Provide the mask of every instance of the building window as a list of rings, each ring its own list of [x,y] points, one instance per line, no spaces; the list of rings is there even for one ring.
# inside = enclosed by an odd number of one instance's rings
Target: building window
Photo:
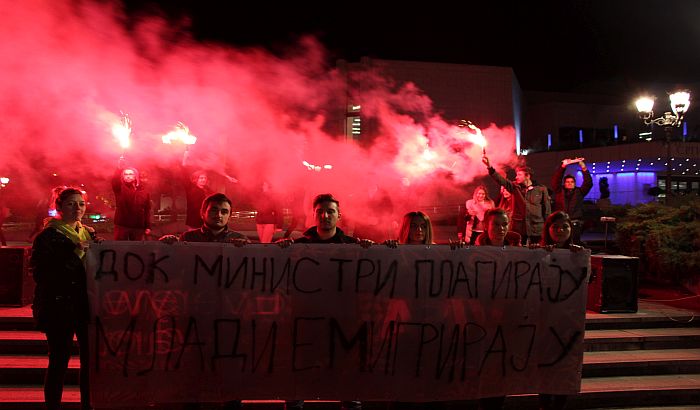
[[[359,139],[362,133],[360,110],[362,106],[358,105],[349,104],[347,110],[346,115],[345,134],[347,139],[351,139],[355,140]]]

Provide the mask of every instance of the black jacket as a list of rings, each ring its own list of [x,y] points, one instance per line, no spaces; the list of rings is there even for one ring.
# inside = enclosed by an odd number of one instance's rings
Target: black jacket
[[[150,217],[151,209],[151,201],[149,193],[145,191],[142,185],[138,183],[132,185],[124,183],[121,176],[122,170],[117,169],[112,179],[112,186],[116,200],[116,208],[114,220],[115,225],[128,228],[146,229],[150,229],[151,225]]]
[[[591,176],[588,170],[582,171],[584,180],[581,187],[576,187],[570,190],[564,188],[562,181],[565,169],[560,166],[555,172],[552,178],[552,189],[554,193],[554,211],[563,211],[567,213],[572,220],[579,220],[583,219],[583,202],[584,198],[590,191],[593,185]]]
[[[238,232],[230,230],[226,227],[223,231],[216,235],[208,228],[204,225],[198,229],[192,229],[185,232],[180,236],[180,241],[195,242],[219,242],[223,243],[235,239],[240,239],[249,240],[246,236]]]
[[[296,243],[339,243],[341,244],[346,243],[355,244],[359,243],[359,239],[357,238],[345,235],[341,229],[336,227],[336,232],[334,236],[330,238],[325,240],[320,238],[317,232],[316,225],[304,231],[303,236],[293,241]]]
[[[59,323],[86,323],[89,319],[89,309],[86,280],[86,273],[84,264],[74,251],[76,246],[71,240],[53,228],[45,228],[34,240],[30,260],[31,272],[36,283],[34,299],[32,307],[34,318],[38,329],[44,331],[52,324]]]
[[[506,179],[496,171],[493,167],[489,167],[488,171],[490,175],[499,185],[503,186],[511,193],[513,200],[513,212],[512,216],[513,220],[525,220],[525,232],[517,232],[523,236],[541,236],[544,222],[551,212],[551,207],[550,198],[547,190],[544,186],[538,185],[533,185],[527,186],[510,181]]]

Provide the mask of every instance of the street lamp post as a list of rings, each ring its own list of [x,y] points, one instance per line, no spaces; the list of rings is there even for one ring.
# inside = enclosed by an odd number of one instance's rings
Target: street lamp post
[[[671,173],[672,169],[671,160],[671,140],[672,132],[674,127],[680,127],[683,122],[683,118],[689,107],[690,99],[690,93],[686,91],[678,91],[669,96],[672,112],[665,112],[661,117],[655,118],[653,113],[654,97],[650,97],[646,96],[638,98],[635,103],[640,117],[647,126],[656,125],[664,127],[666,151],[666,179],[665,186],[666,203],[669,204],[669,198],[672,194],[671,179]]]

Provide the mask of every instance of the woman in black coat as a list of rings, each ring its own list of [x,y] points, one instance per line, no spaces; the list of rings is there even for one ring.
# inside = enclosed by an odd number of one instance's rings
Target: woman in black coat
[[[89,244],[94,238],[94,230],[81,224],[81,220],[85,212],[86,204],[84,193],[76,188],[65,188],[58,196],[56,200],[57,217],[48,219],[43,230],[34,240],[31,258],[31,267],[36,286],[32,309],[37,328],[46,334],[49,350],[49,363],[45,378],[44,392],[47,409],[51,410],[60,408],[64,379],[71,353],[73,335],[76,335],[80,350],[80,388],[82,409],[91,409],[89,391],[88,364],[89,355],[88,344],[88,332],[89,310],[84,260]]]

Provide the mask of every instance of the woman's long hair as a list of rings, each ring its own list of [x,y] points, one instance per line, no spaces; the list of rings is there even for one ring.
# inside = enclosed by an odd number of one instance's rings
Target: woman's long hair
[[[572,223],[570,217],[566,212],[562,211],[557,211],[549,215],[544,224],[541,238],[540,245],[557,245],[557,242],[550,236],[549,232],[549,228],[556,222],[563,221],[568,222],[571,227]],[[573,234],[572,236],[571,234],[564,244],[565,247],[568,247],[571,243]]]
[[[420,211],[409,212],[404,215],[401,226],[399,234],[399,244],[407,244],[409,239],[410,228],[411,222],[414,217],[419,217],[426,223],[426,227],[424,244],[433,244],[433,231],[431,222],[429,216]]]
[[[494,201],[489,197],[489,193],[485,186],[483,185],[479,185],[474,189],[472,198],[476,203],[477,199],[476,196],[479,190],[483,190],[485,195],[484,200],[485,202],[489,202],[494,203]]]

